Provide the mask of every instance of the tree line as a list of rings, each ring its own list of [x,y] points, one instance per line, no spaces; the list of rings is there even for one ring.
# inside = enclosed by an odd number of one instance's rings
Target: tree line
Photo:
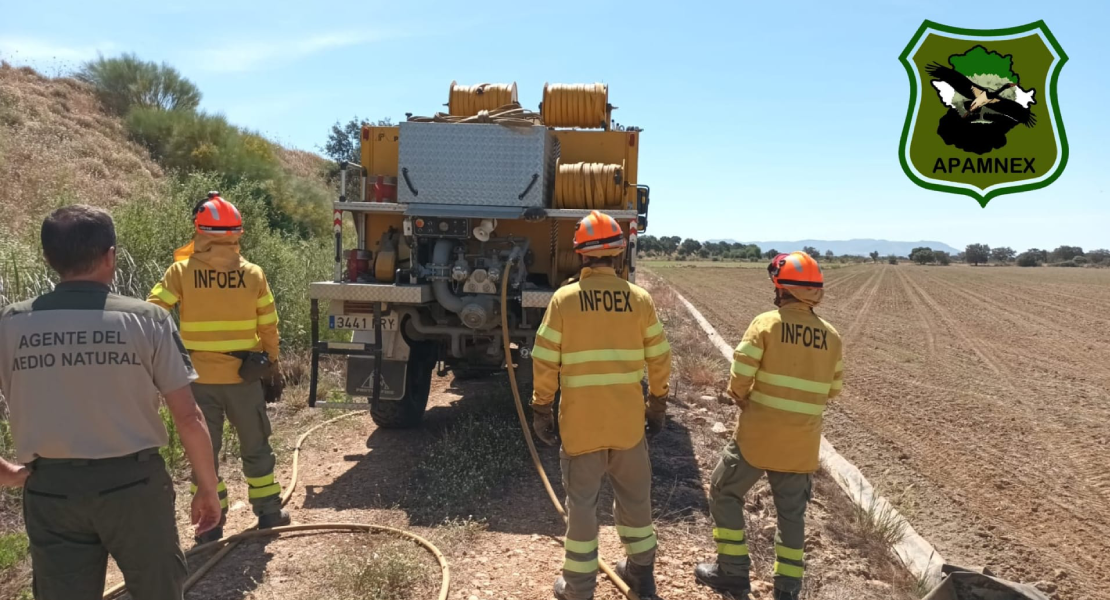
[[[1085,251],[1079,246],[1060,246],[1051,251],[1031,248],[1020,254],[1010,247],[994,247],[979,243],[966,245],[965,250],[954,255],[948,252],[927,247],[916,247],[905,257],[889,255],[884,259],[890,264],[897,264],[901,260],[908,260],[920,265],[936,264],[944,267],[958,261],[974,265],[993,264],[1027,266],[1084,266],[1089,265],[1110,266],[1110,250],[1100,249]],[[746,261],[753,262],[772,258],[780,252],[773,248],[763,252],[758,245],[724,241],[703,241],[677,236],[661,236],[643,235],[638,238],[638,249],[644,256],[677,260]],[[880,262],[883,258],[877,250],[865,257],[858,255],[837,255],[831,250],[821,251],[813,246],[805,246],[802,250],[809,255],[827,262]]]

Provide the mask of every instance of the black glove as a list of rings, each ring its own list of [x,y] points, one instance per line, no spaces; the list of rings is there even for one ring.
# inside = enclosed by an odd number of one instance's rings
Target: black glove
[[[285,385],[284,377],[278,364],[272,363],[271,368],[268,374],[262,378],[261,382],[263,387],[265,403],[270,404],[278,402],[281,398]]]
[[[649,394],[646,409],[647,431],[649,436],[654,436],[661,432],[664,428],[666,417],[666,396],[653,396]]]
[[[558,439],[554,431],[554,416],[550,404],[542,405],[533,404],[533,429],[537,437],[547,446],[554,446],[558,444]]]

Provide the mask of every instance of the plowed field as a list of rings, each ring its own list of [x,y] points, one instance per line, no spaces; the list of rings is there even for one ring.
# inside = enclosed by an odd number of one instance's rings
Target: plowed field
[[[830,441],[871,478],[950,563],[988,567],[1004,577],[1034,583],[1063,599],[1110,599],[1110,271],[1093,269],[924,267],[902,264],[857,266],[827,271],[827,299],[817,310],[845,337],[845,392],[827,412],[825,430]],[[654,267],[700,309],[726,339],[735,344],[754,315],[771,308],[772,292],[764,269]]]

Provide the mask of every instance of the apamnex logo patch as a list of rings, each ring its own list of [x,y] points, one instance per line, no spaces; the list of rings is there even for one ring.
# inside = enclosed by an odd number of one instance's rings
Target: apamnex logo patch
[[[1067,57],[1043,21],[1009,29],[987,30],[962,29],[925,21],[900,56],[910,80],[910,102],[899,150],[901,164],[908,177],[918,185],[931,190],[968,195],[984,206],[999,195],[1033,190],[1047,186],[1059,177],[1067,163],[1068,149],[1056,91],[1058,78]]]

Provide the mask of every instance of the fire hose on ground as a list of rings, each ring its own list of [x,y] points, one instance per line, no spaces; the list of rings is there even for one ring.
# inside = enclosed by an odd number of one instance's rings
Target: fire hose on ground
[[[413,541],[428,550],[436,558],[442,573],[442,578],[438,600],[447,600],[450,586],[450,568],[443,553],[429,541],[422,537],[410,532],[385,526],[361,523],[326,522],[309,524],[284,526],[261,530],[253,528],[240,533],[194,547],[187,552],[186,556],[192,556],[218,548],[217,552],[203,564],[186,580],[184,587],[186,591],[193,587],[202,577],[244,540],[297,532],[329,530],[375,532],[382,532]],[[299,481],[299,454],[305,440],[318,429],[343,419],[361,414],[353,411],[311,427],[298,438],[293,451],[293,468],[290,481],[282,495],[282,507],[288,503]],[[125,583],[120,583],[106,591],[103,596],[104,600],[116,598],[126,592]]]

